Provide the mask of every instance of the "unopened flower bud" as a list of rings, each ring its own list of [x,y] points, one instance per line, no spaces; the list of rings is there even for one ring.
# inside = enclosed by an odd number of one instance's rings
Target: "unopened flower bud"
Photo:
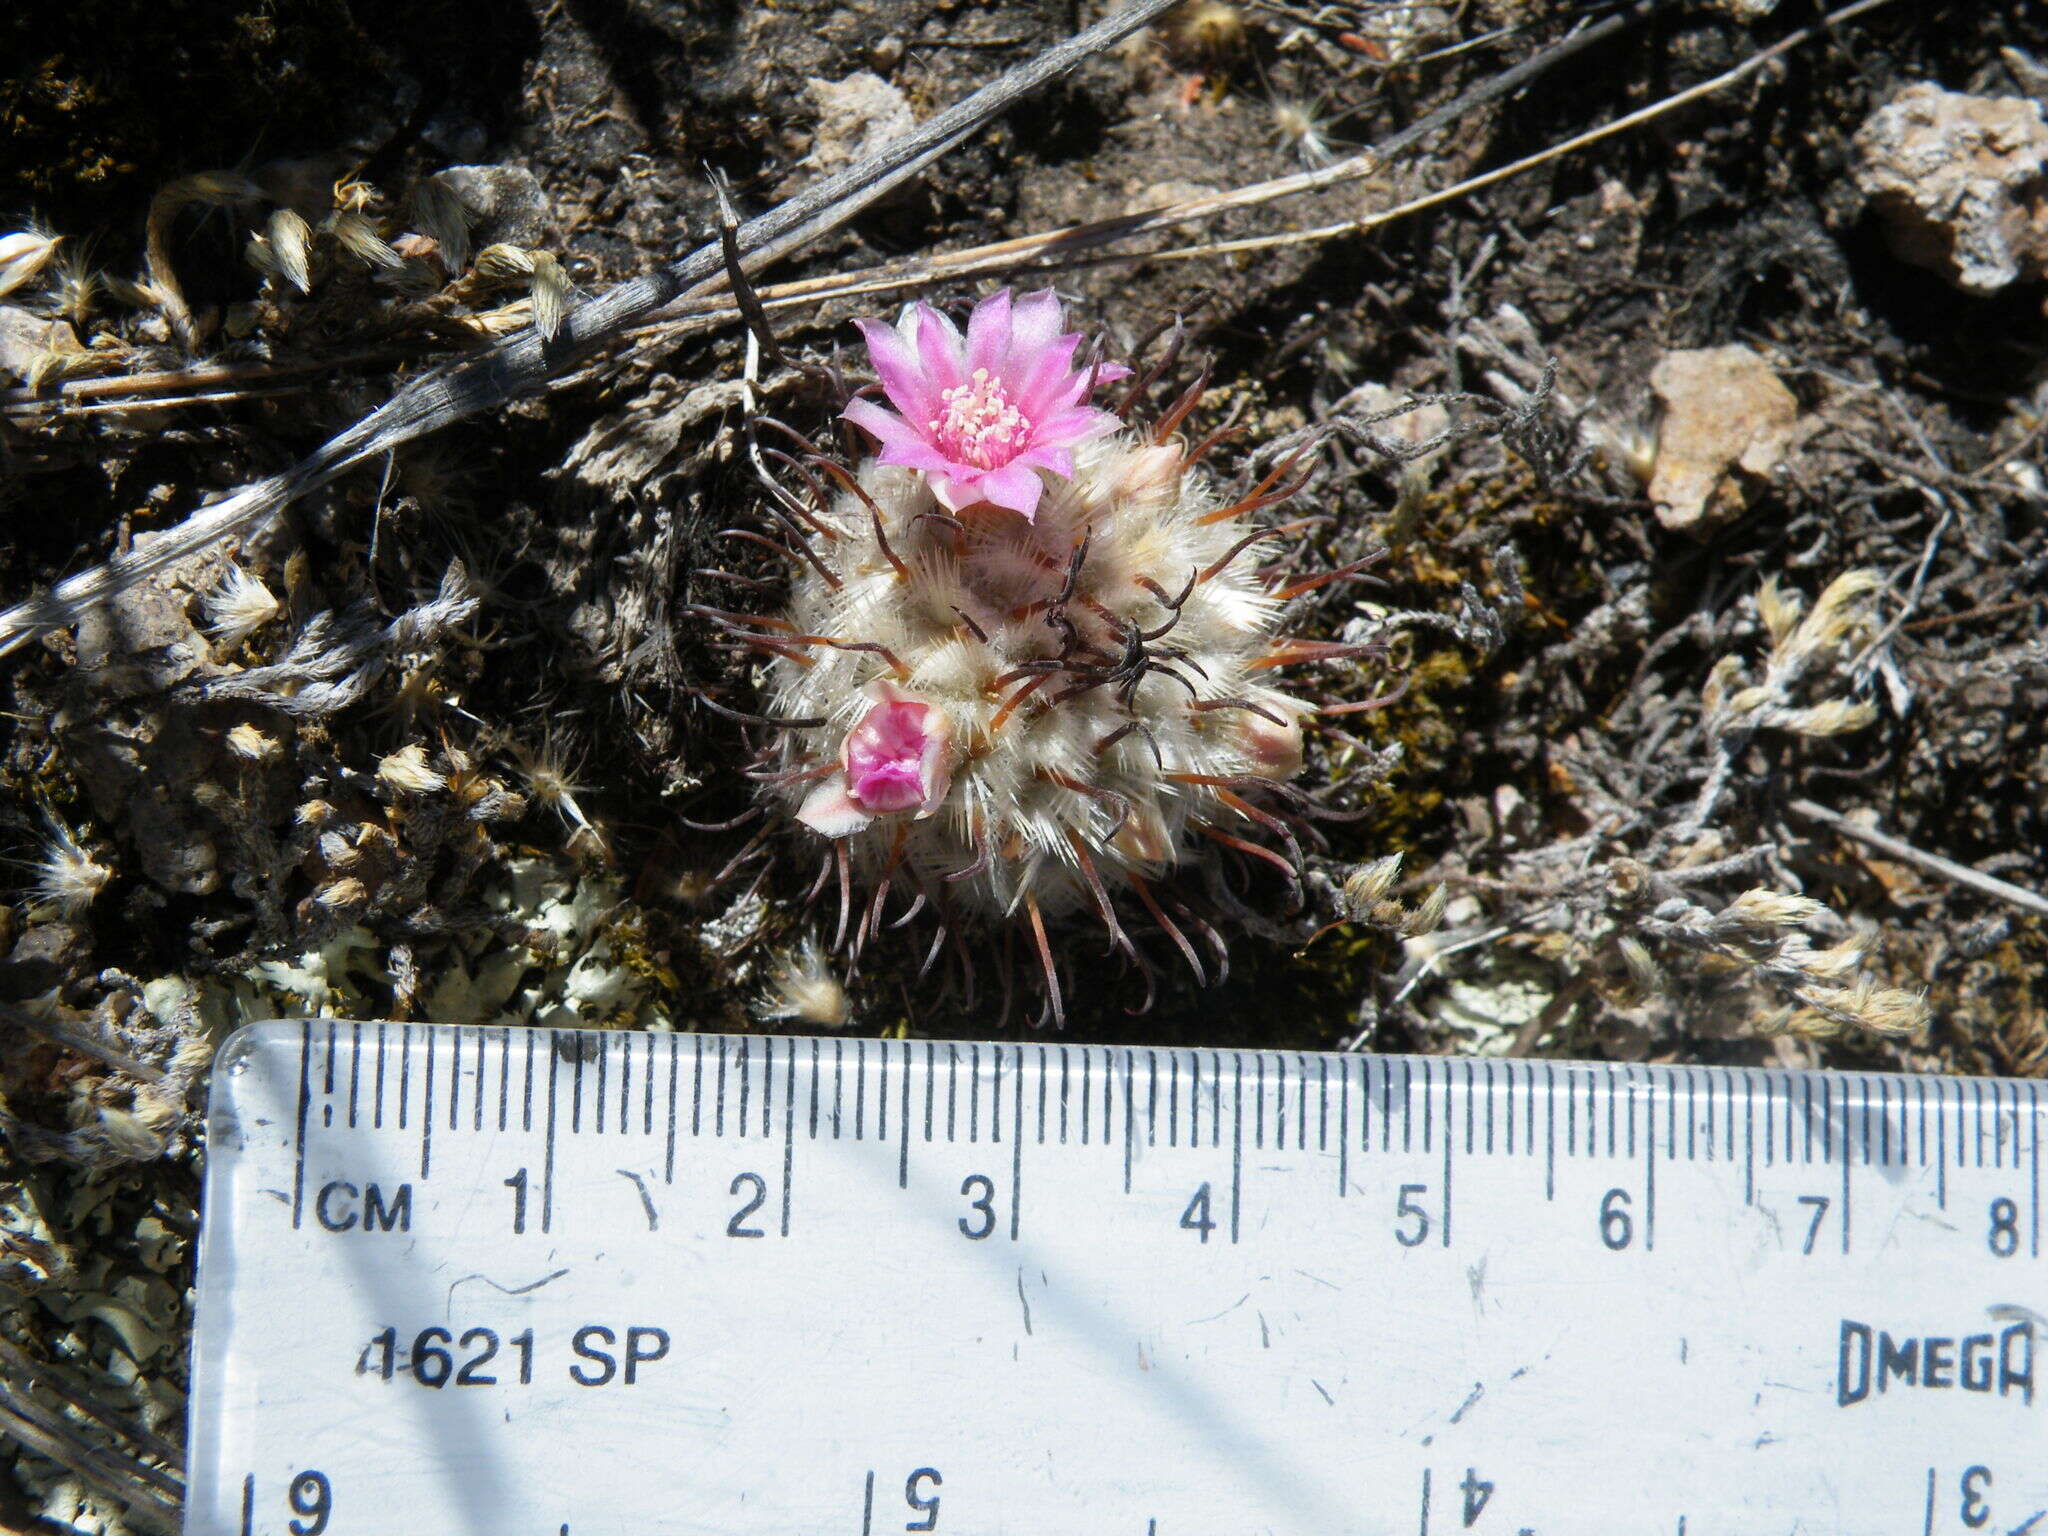
[[[886,681],[871,685],[869,693],[876,701],[848,734],[841,754],[848,792],[863,809],[877,815],[915,809],[920,819],[935,812],[950,782],[949,719],[942,709],[904,693]]]
[[[1277,722],[1263,714],[1246,711],[1239,716],[1241,736],[1248,760],[1248,771],[1260,777],[1281,781],[1289,780],[1299,773],[1303,763],[1304,742],[1299,709],[1290,703],[1266,700],[1265,707],[1280,718]]]

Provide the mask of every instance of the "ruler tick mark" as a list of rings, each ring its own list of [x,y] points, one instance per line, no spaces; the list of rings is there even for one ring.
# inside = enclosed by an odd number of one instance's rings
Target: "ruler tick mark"
[[[1010,1209],[1010,1239],[1013,1243],[1019,1240],[1021,1216],[1021,1162],[1024,1139],[1023,1126],[1023,1047],[1013,1047],[1012,1183]]]
[[[1340,1089],[1338,1149],[1338,1193],[1340,1198],[1348,1198],[1348,1152],[1350,1141],[1348,1130],[1350,1115],[1350,1088],[1352,1073],[1352,1056],[1346,1055],[1339,1060]]]
[[[1546,1171],[1545,1194],[1546,1202],[1555,1199],[1556,1099],[1554,1067],[1546,1061],[1544,1068],[1546,1095]]]
[[[422,1144],[421,1149],[421,1178],[426,1178],[430,1172],[433,1119],[433,1100],[435,1043],[438,1031],[430,1029],[426,1032],[426,1045],[423,1087],[423,1107],[421,1119]]]
[[[1454,1140],[1452,1121],[1454,1084],[1453,1074],[1447,1069],[1444,1091],[1443,1161],[1443,1194],[1440,1238],[1443,1248],[1450,1249],[1452,1238],[1453,1187],[1452,1180]],[[1425,1083],[1425,1096],[1428,1091]]]
[[[743,1039],[740,1044],[733,1063],[738,1079],[738,1089],[736,1126],[739,1137],[745,1139],[748,1135],[748,1112],[751,1088],[751,1063],[750,1042]],[[720,1116],[719,1124],[722,1131],[723,1122],[723,1095],[721,1094]]]
[[[296,1122],[293,1191],[291,1203],[293,1229],[297,1230],[301,1225],[305,1176],[306,1125],[310,1100],[311,1024],[303,1022],[300,1027],[300,1059]]]
[[[569,1046],[573,1052],[572,1058],[570,1131],[571,1135],[580,1134],[584,1071],[585,1062],[581,1041],[572,1039]],[[561,1047],[558,1039],[553,1042],[558,1055]]]
[[[1065,1145],[1068,1140],[1069,1098],[1070,1083],[1069,1070],[1069,1052],[1067,1047],[1061,1045],[1059,1052],[1058,1145]]]
[[[1231,1239],[1233,1245],[1239,1241],[1242,1173],[1243,1087],[1242,1055],[1234,1052],[1233,1057],[1235,1089],[1233,1108]]]
[[[795,1074],[797,1042],[791,1038],[786,1046],[784,1128],[784,1146],[780,1234],[784,1239],[790,1235],[792,1211],[795,1114]],[[813,1040],[814,1059],[812,1079],[813,1097],[813,1119],[815,1123],[816,1044]]]
[[[547,1047],[547,1069],[542,1218],[541,1229],[544,1234],[551,1231],[553,1181],[557,1119],[557,1071],[560,1055],[557,1033],[549,1029]]]
[[[910,1141],[911,1043],[905,1040],[902,1047],[902,1091],[900,1123],[899,1176],[899,1188],[907,1188],[907,1179]]]
[[[1319,1078],[1319,1106],[1318,1151],[1328,1152],[1329,1141],[1328,1136],[1329,1100],[1328,1061],[1326,1057],[1318,1060]],[[1341,1147],[1345,1140],[1342,1130],[1342,1116],[1340,1110],[1340,1129],[1339,1142]],[[1340,1179],[1340,1195],[1342,1190],[1342,1184]]]
[[[664,1182],[671,1185],[674,1181],[675,1154],[678,1108],[679,1066],[678,1056],[679,1046],[678,1037],[672,1033],[668,1037],[668,1076],[666,1141],[664,1159]]]
[[[1123,1056],[1124,1112],[1123,1157],[1123,1194],[1131,1194],[1134,1143],[1135,1139],[1134,1108],[1134,1053],[1125,1049]]]

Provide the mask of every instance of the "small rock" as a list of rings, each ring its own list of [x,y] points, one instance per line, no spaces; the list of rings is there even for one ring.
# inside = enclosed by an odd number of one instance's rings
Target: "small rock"
[[[26,382],[38,359],[50,350],[74,350],[77,345],[64,321],[53,321],[12,306],[0,306],[0,374]]]
[[[1649,491],[1661,524],[1674,531],[1695,529],[1723,520],[1741,509],[1745,478],[1756,481],[1768,476],[1788,454],[1800,436],[1798,402],[1759,355],[1742,345],[1666,353],[1649,379],[1664,413]]]
[[[1884,225],[1891,249],[1902,260],[1938,272],[1955,287],[1972,294],[1990,294],[2019,279],[2048,276],[2048,123],[2039,104],[2025,98],[1972,96],[1921,83],[1908,88],[1871,116],[1854,137],[1852,175]]]
[[[1452,424],[1448,409],[1433,403],[1416,406],[1399,415],[1375,423],[1367,430],[1402,446],[1413,448],[1443,432]],[[1344,402],[1347,409],[1364,417],[1405,406],[1412,396],[1376,382],[1370,382],[1353,389]],[[1420,458],[1408,461],[1404,467],[1411,473],[1424,474],[1447,452],[1447,445]]]
[[[818,173],[831,174],[869,155],[915,128],[915,117],[903,93],[873,72],[858,71],[836,82],[815,78],[806,81],[806,93],[817,109],[818,120],[805,166]]]
[[[55,920],[31,924],[24,932],[5,962],[0,962],[0,1000],[23,1001],[65,985],[84,968],[91,958],[91,938],[84,926]]]
[[[530,170],[516,165],[457,165],[439,172],[437,177],[473,215],[472,244],[475,249],[502,243],[529,249],[546,244],[548,227],[546,200],[538,180]]]

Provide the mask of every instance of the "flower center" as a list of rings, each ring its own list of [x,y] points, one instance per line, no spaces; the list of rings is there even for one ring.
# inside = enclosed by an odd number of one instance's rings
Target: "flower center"
[[[991,377],[986,368],[977,368],[967,383],[941,392],[941,412],[928,423],[934,446],[953,460],[987,471],[1005,466],[1029,445],[1032,424],[1011,402],[1001,380]]]

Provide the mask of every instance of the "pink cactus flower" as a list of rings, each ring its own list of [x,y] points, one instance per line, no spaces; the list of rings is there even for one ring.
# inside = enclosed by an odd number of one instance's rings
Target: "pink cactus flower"
[[[951,778],[950,722],[944,711],[882,680],[868,686],[868,695],[875,701],[844,738],[840,770],[810,793],[797,815],[799,820],[828,837],[842,837],[865,828],[878,816],[913,810],[919,818],[931,815],[942,802]]]
[[[1040,471],[1072,477],[1072,447],[1116,429],[1114,415],[1084,402],[1093,384],[1123,378],[1129,370],[1111,363],[1076,369],[1074,359],[1083,337],[1062,330],[1061,302],[1050,289],[1015,300],[1007,287],[984,298],[972,311],[964,339],[952,322],[927,303],[911,304],[895,327],[874,319],[859,321],[885,394],[900,416],[869,400],[855,400],[842,414],[881,441],[880,461],[923,471],[939,501],[953,512],[985,502],[1033,518],[1043,489]]]

